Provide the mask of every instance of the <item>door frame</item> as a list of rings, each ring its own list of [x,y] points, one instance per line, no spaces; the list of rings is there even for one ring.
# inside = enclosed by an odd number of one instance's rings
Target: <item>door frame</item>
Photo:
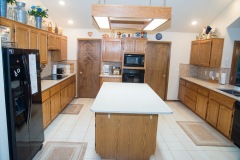
[[[171,50],[172,42],[168,41],[147,41],[147,43],[151,43],[164,44],[168,44],[169,46],[168,52],[167,55],[167,72],[166,74],[167,78],[165,90],[164,101],[167,101],[168,89],[169,76],[170,62],[171,54]]]
[[[236,83],[236,76],[237,72],[236,74],[238,62],[238,58],[240,55],[237,51],[240,50],[240,41],[234,41],[234,46],[232,56],[231,70],[230,77],[230,83],[231,85],[235,85]]]
[[[100,41],[100,42],[102,46],[102,39],[100,38],[77,38],[77,58],[76,69],[77,67],[76,72],[76,77],[77,81],[76,86],[76,96],[77,98],[81,98],[79,95],[79,86],[80,88],[79,82],[80,84],[79,73],[80,72],[79,69],[78,65],[79,63],[79,59],[80,49],[79,42],[82,41]],[[99,66],[99,70],[101,71],[101,66]],[[100,50],[101,52],[101,47]]]

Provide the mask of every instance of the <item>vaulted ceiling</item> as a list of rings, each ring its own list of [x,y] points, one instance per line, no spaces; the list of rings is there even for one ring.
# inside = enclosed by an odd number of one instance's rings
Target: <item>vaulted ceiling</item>
[[[192,33],[201,32],[202,28],[210,24],[233,0],[166,0],[166,7],[172,7],[172,16],[171,20],[167,22],[163,25],[159,27],[155,30],[156,32],[160,31],[177,32],[190,32]],[[65,6],[60,6],[58,2],[60,0],[41,0],[45,6],[49,9],[49,14],[56,24],[64,28],[79,28],[98,29],[98,28],[91,16],[91,4],[95,3],[99,3],[103,4],[104,2],[103,0],[65,0],[66,3]],[[105,0],[105,5],[106,4],[131,5],[163,6],[163,0]],[[195,26],[191,25],[192,20],[197,20],[198,24]],[[68,20],[72,19],[74,23],[72,25],[68,24]]]

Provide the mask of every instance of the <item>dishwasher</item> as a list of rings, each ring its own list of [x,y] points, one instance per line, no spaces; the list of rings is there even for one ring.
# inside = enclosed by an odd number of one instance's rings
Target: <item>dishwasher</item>
[[[236,101],[235,104],[235,110],[233,119],[233,123],[232,130],[231,139],[233,140],[234,144],[240,148],[240,102],[238,101]]]

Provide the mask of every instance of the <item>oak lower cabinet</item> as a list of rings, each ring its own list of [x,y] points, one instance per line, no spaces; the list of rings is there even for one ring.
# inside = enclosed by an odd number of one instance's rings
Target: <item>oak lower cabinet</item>
[[[220,105],[218,119],[217,125],[217,129],[221,131],[222,133],[228,137],[230,136],[232,124],[232,120],[233,110],[227,108],[227,107]]]
[[[122,77],[100,77],[100,89],[104,81],[105,82],[122,82]]]
[[[179,85],[179,89],[178,96],[179,100],[184,103],[185,90],[185,86],[181,85]]]
[[[217,125],[218,118],[219,108],[220,107],[218,103],[212,100],[209,100],[208,107],[207,116],[206,121],[210,123],[212,126],[216,127]]]
[[[206,97],[200,94],[198,94],[197,97],[196,108],[196,112],[201,118],[205,119],[207,112],[208,101],[208,97]]]
[[[45,128],[50,124],[51,120],[51,106],[50,99],[48,99],[42,103],[42,107],[43,117],[43,127]]]
[[[60,93],[61,92],[57,92],[54,96],[52,96],[50,100],[51,106],[51,120],[55,119],[57,117],[61,110],[60,103],[60,98],[61,100]]]
[[[110,62],[121,62],[122,60],[122,56],[121,39],[119,38],[103,38],[102,41],[102,52],[101,50],[102,57],[102,61],[105,62],[109,61]]]

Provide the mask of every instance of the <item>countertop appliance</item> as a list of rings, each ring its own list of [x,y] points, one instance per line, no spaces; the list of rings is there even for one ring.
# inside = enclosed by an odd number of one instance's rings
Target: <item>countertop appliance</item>
[[[2,48],[3,54],[2,53],[3,58],[4,78],[6,109],[8,131],[9,151],[9,155],[11,160],[28,160],[33,158],[38,151],[42,148],[42,144],[44,140],[44,136],[42,112],[41,84],[40,75],[40,64],[39,51],[37,50],[20,49],[8,48]]]
[[[235,104],[235,109],[234,113],[233,122],[232,130],[231,139],[233,140],[234,144],[238,146],[240,149],[240,102],[238,101],[236,101]]]
[[[124,66],[139,67],[144,67],[144,55],[136,54],[124,54]]]
[[[221,74],[219,78],[219,83],[225,85],[226,83],[226,73],[221,73]]]
[[[52,68],[52,74],[57,74],[57,65],[53,65]]]
[[[60,75],[56,74],[54,75],[50,75],[46,77],[43,77],[42,80],[60,80],[64,78],[68,77],[68,75]]]
[[[137,70],[127,69],[123,69],[123,71],[122,82],[135,83],[144,83],[144,70]]]
[[[103,74],[110,74],[110,65],[103,65],[102,70],[103,70]]]

